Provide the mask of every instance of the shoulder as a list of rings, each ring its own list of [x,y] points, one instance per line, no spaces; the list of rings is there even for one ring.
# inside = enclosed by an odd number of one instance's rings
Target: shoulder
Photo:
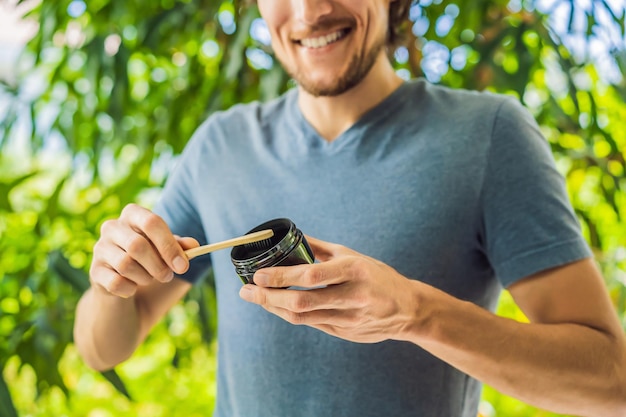
[[[288,103],[293,92],[291,90],[272,100],[265,102],[256,101],[236,104],[225,110],[216,112],[212,114],[202,123],[198,129],[199,131],[216,129],[219,130],[237,130],[265,125],[267,121],[281,116],[289,107]]]
[[[407,82],[401,98],[405,105],[399,117],[404,118],[407,124],[414,123],[440,133],[469,138],[478,136],[484,139],[490,136],[497,121],[503,112],[509,118],[520,117],[525,111],[515,97],[483,91],[476,91],[433,84],[421,78]]]
[[[415,79],[408,83],[410,99],[421,103],[421,107],[428,109],[435,114],[449,119],[453,116],[456,121],[470,119],[474,120],[487,118],[493,120],[504,110],[509,115],[519,114],[525,111],[517,98],[507,95],[486,91],[479,91],[433,84],[423,79]]]
[[[223,152],[227,150],[238,151],[249,145],[251,141],[262,139],[269,123],[277,124],[277,121],[290,117],[284,113],[288,113],[290,91],[277,98],[266,102],[256,101],[236,104],[227,109],[215,112],[209,115],[196,129],[185,147],[184,153],[188,154],[203,155],[207,153]]]
[[[486,90],[472,90],[461,88],[455,88],[440,86],[433,87],[437,96],[446,98],[449,101],[458,103],[462,105],[466,105],[466,110],[471,111],[478,112],[486,110],[490,110],[497,113],[503,106],[519,102],[518,98],[513,96]]]

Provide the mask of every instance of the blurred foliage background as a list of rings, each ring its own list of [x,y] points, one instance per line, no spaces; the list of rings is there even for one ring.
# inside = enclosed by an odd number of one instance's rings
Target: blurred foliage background
[[[0,81],[0,398],[0,416],[208,416],[213,406],[215,385],[214,298],[209,278],[172,311],[130,361],[103,375],[83,366],[71,342],[75,303],[88,285],[87,271],[93,245],[103,220],[117,215],[126,203],[153,204],[177,157],[197,125],[211,113],[240,102],[270,99],[294,86],[272,57],[268,32],[256,9],[239,0],[210,1],[206,0],[61,0],[30,2],[26,19],[37,23],[38,30],[22,51],[13,78]],[[625,6],[618,0],[450,0],[421,0],[412,6],[406,45],[389,52],[401,77],[422,76],[435,83],[515,95],[533,112],[550,142],[586,236],[594,250],[622,323],[626,318],[626,78]],[[555,416],[504,396],[486,386],[481,407],[481,416]],[[500,314],[524,320],[506,292],[500,304]]]

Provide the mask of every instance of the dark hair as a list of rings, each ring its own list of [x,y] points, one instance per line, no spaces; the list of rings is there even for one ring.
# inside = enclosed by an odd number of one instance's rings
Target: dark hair
[[[389,16],[389,25],[387,41],[387,46],[398,46],[404,39],[404,30],[406,25],[409,20],[409,14],[410,8],[414,1],[415,0],[395,0],[390,3]]]

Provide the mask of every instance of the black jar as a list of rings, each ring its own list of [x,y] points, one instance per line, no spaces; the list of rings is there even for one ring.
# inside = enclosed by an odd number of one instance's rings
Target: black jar
[[[286,218],[279,218],[264,223],[247,232],[247,234],[267,229],[273,229],[274,236],[265,240],[234,247],[231,252],[231,260],[238,275],[244,284],[253,284],[253,275],[259,269],[274,266],[288,266],[300,264],[311,264],[316,259],[303,234],[292,221]]]

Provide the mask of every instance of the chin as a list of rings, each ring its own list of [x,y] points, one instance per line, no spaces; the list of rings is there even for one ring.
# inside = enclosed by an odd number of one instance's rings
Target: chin
[[[308,74],[298,73],[291,76],[302,89],[311,95],[317,97],[329,97],[341,95],[355,86],[363,79],[364,74],[356,74],[349,70],[338,71],[318,77],[313,78]]]
[[[362,80],[351,78],[336,78],[331,82],[312,82],[309,80],[300,80],[296,79],[296,81],[301,88],[312,96],[319,97],[329,97],[338,96],[348,91],[358,84]]]
[[[327,97],[338,96],[350,90],[361,82],[368,74],[373,67],[380,52],[384,46],[384,41],[377,44],[363,56],[356,54],[346,62],[341,71],[333,72],[329,71],[318,71],[319,77],[313,77],[304,71],[288,71],[293,79],[298,83],[303,90],[316,97]]]

